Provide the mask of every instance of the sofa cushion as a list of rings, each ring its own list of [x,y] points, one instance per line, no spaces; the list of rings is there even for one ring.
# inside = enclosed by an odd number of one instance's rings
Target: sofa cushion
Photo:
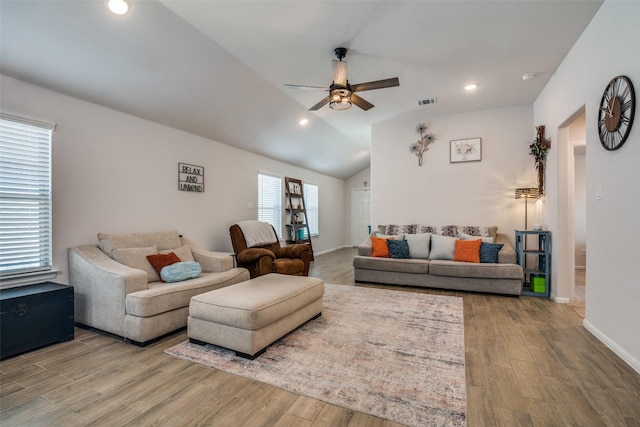
[[[385,239],[404,240],[405,238],[405,233],[402,233],[394,235],[386,234],[376,234],[376,236],[374,237]]]
[[[464,233],[458,233],[458,239],[463,240],[481,240],[482,242],[493,243],[494,243],[494,237],[488,236],[482,236],[472,235]]]
[[[149,247],[129,248],[121,248],[115,249],[112,253],[112,257],[117,261],[132,268],[142,270],[146,272],[148,282],[152,282],[159,281],[159,277],[151,263],[147,260],[146,256],[157,254],[157,249],[154,245]]]
[[[180,262],[180,258],[173,252],[170,252],[165,254],[159,254],[147,255],[146,257],[148,261],[152,266],[156,272],[158,276],[162,279],[161,274],[161,270],[165,267]]]
[[[430,261],[422,259],[405,259],[383,258],[378,258],[362,256],[354,256],[353,265],[356,268],[394,272],[398,272],[420,274],[425,274],[429,272]]]
[[[128,294],[125,298],[126,314],[142,317],[147,317],[182,308],[188,307],[191,297],[205,292],[234,284],[244,280],[249,280],[248,270],[235,268],[230,270],[218,273],[204,273],[196,278],[174,283],[157,282],[149,283],[147,289]]]
[[[480,263],[498,263],[498,255],[500,251],[504,245],[502,244],[498,244],[482,242],[480,249]]]
[[[523,270],[518,264],[480,264],[443,260],[431,260],[429,267],[429,273],[433,275],[440,276],[499,279],[517,279],[522,280],[523,276]]]
[[[453,260],[455,253],[455,243],[457,239],[454,237],[445,236],[434,234],[431,237],[431,248],[429,258],[430,260],[437,259]]]
[[[436,231],[438,235],[446,236],[451,237],[457,237],[457,228],[459,228],[455,225],[447,225],[445,226],[440,226],[436,227]]]
[[[199,277],[202,272],[202,269],[199,263],[195,262],[179,262],[166,266],[161,270],[160,277],[164,282],[171,283],[179,282]]]
[[[380,257],[389,258],[390,256],[389,249],[387,243],[387,239],[379,238],[375,237],[371,237],[372,248],[371,257]]]
[[[398,240],[388,239],[387,242],[389,249],[390,257],[400,259],[409,258],[409,248],[407,240]]]
[[[175,253],[181,262],[194,262],[195,260],[192,253],[191,249],[189,245],[184,245],[173,249],[163,250],[158,251],[161,254],[167,254],[171,252]]]
[[[141,233],[128,233],[124,234],[100,233],[97,235],[101,249],[108,255],[113,257],[112,253],[115,249],[124,248],[138,248],[143,247],[156,246],[158,250],[162,250],[178,248],[182,245],[178,232],[175,230],[168,231]]]
[[[409,254],[410,258],[423,259],[429,259],[431,234],[429,233],[422,233],[420,234],[413,234],[405,235],[405,238],[408,244],[409,248]]]
[[[391,224],[386,226],[384,234],[392,235],[405,234],[415,234],[417,231],[418,224],[400,225]]]
[[[473,263],[480,263],[480,248],[483,241],[479,240],[455,240],[455,248],[454,261],[468,262]]]
[[[297,258],[278,258],[273,261],[274,268],[274,272],[276,273],[288,275],[302,275],[304,271],[305,267],[304,260]]]
[[[485,237],[495,237],[497,229],[495,226],[491,227],[469,226],[458,226],[457,231],[458,235],[463,234],[474,236]]]
[[[418,225],[417,230],[417,234],[423,234],[427,233],[432,234],[437,234],[438,231],[438,227],[434,226],[426,225]]]

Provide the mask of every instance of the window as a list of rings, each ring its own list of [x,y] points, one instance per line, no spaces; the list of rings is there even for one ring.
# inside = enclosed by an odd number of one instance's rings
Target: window
[[[258,175],[258,220],[270,223],[274,228],[279,238],[281,238],[282,234],[282,178],[280,177],[259,172]]]
[[[306,220],[309,227],[309,230],[312,236],[317,236],[319,233],[318,220],[319,214],[318,189],[318,185],[312,184],[304,183],[304,187],[305,205],[307,216]]]
[[[46,270],[50,270],[52,265],[51,218],[51,139],[55,125],[38,123],[2,114],[0,118],[0,274],[4,276]]]

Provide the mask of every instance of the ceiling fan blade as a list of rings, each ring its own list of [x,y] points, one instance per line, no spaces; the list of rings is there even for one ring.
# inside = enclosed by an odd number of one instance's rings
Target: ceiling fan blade
[[[352,103],[366,111],[374,107],[374,105],[364,99],[353,93],[351,95],[351,101]]]
[[[334,76],[333,80],[334,84],[346,87],[347,83],[347,63],[344,61],[332,60],[332,64]]]
[[[350,85],[353,92],[365,91],[370,90],[399,86],[399,80],[396,76],[395,78],[391,78],[387,79],[356,84]]]
[[[315,105],[308,109],[311,111],[319,110],[321,108],[325,105],[329,103],[330,99],[330,96],[328,96],[324,98],[319,102]]]
[[[285,84],[282,86],[286,89],[307,90],[320,90],[329,91],[329,87],[321,87],[313,86],[299,85]]]

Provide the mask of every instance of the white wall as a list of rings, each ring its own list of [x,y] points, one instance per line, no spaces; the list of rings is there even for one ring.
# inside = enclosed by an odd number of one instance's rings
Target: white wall
[[[344,246],[347,238],[344,227],[344,181],[315,173],[135,117],[22,82],[6,76],[1,76],[2,112],[58,123],[53,138],[53,267],[62,271],[56,281],[68,283],[67,248],[76,245],[97,243],[96,232],[137,232],[175,229],[199,245],[214,250],[233,251],[227,228],[236,221],[257,218],[257,174],[259,170],[310,181],[319,185],[320,209],[320,236],[312,241],[317,252]],[[203,166],[205,170],[205,193],[178,191],[178,162]],[[252,202],[255,208],[247,209],[247,202]]]
[[[515,229],[524,227],[524,202],[514,198],[515,188],[536,186],[535,168],[528,152],[528,145],[536,137],[532,119],[532,106],[517,106],[445,116],[428,116],[423,109],[401,119],[384,122],[373,127],[371,178],[373,205],[373,227],[382,224],[465,225],[498,226],[499,232],[506,233],[513,242]],[[450,163],[450,140],[474,137],[482,137],[482,160],[478,162]],[[418,158],[409,151],[409,145],[419,139],[414,127],[423,121],[428,127],[428,132],[435,132],[436,140],[423,155],[423,166],[418,166]],[[529,203],[529,224],[536,222],[535,204]]]
[[[553,279],[560,293],[569,288],[566,269],[567,259],[573,255],[573,241],[567,240],[566,218],[570,214],[561,208],[569,190],[567,183],[566,160],[571,149],[559,141],[566,141],[566,137],[559,128],[580,109],[584,108],[586,113],[586,142],[588,155],[586,162],[587,190],[587,282],[585,326],[631,365],[640,372],[640,342],[638,331],[640,324],[640,287],[638,283],[638,264],[640,249],[636,242],[640,232],[640,197],[638,191],[640,176],[638,165],[640,157],[640,112],[636,111],[635,124],[625,145],[619,150],[612,152],[604,150],[600,144],[596,126],[598,109],[603,92],[610,79],[620,74],[627,75],[635,85],[637,101],[640,93],[640,2],[607,1],[603,4],[585,31],[564,60],[534,104],[534,122],[546,124],[552,143],[547,175],[549,185],[547,211],[549,225],[554,235]],[[602,200],[597,200],[595,196],[597,187],[602,188]]]

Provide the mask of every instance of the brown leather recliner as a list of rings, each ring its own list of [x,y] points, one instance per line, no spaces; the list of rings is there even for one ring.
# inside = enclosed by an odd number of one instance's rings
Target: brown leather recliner
[[[251,247],[247,247],[246,240],[241,228],[237,224],[233,224],[229,229],[233,247],[236,255],[237,262],[237,266],[246,268],[249,272],[251,278],[271,273],[276,273],[301,276],[308,276],[311,258],[309,246],[304,244],[295,244],[282,247],[278,241],[271,244]]]

